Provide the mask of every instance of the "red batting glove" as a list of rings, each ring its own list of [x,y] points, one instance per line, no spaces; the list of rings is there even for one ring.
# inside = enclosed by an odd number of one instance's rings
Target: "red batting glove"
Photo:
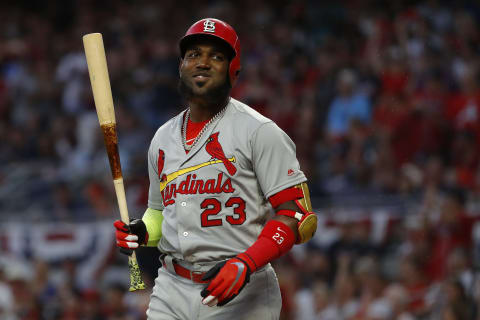
[[[131,255],[134,249],[138,248],[139,246],[148,242],[148,232],[146,231],[146,227],[143,221],[139,219],[133,221],[128,225],[119,219],[114,222],[114,226],[116,229],[116,243],[122,253],[129,255]]]
[[[216,305],[222,306],[229,302],[236,297],[247,283],[249,282],[251,271],[249,267],[245,261],[237,256],[237,257],[228,260],[217,264],[202,277],[202,280],[208,280],[213,279],[206,288],[202,290],[201,295],[204,299],[202,301],[203,304],[212,307]]]

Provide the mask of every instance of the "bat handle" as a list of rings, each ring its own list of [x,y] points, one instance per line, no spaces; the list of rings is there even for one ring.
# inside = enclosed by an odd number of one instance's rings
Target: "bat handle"
[[[129,224],[129,217],[126,199],[124,184],[122,177],[113,180],[115,191],[120,213],[121,219],[125,224]]]
[[[129,291],[134,291],[146,288],[145,284],[142,279],[139,266],[137,261],[135,251],[128,257],[128,263],[130,278],[130,286]],[[113,180],[113,181],[119,207],[121,219],[124,223],[129,224],[129,218],[127,205],[124,186],[123,179],[122,177]]]

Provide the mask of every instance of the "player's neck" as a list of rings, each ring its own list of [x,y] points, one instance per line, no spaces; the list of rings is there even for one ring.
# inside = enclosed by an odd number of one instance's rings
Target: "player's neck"
[[[190,120],[193,122],[201,122],[209,120],[213,117],[219,112],[228,104],[230,98],[228,95],[224,100],[218,103],[213,104],[202,101],[192,99],[192,100],[188,101],[188,105],[190,109]]]

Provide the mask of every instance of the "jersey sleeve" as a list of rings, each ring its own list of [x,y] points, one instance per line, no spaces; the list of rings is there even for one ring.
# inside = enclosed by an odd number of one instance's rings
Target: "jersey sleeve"
[[[149,178],[150,186],[149,184],[148,207],[156,210],[163,210],[164,208],[162,198],[160,191],[160,180],[158,174],[158,169],[157,165],[158,161],[158,150],[155,151],[151,144],[148,153],[148,170]]]
[[[253,167],[259,183],[266,199],[282,190],[308,180],[300,169],[300,165],[296,157],[296,149],[295,145],[288,135],[273,122],[268,122],[263,124],[255,131],[251,141],[252,147],[252,157]]]

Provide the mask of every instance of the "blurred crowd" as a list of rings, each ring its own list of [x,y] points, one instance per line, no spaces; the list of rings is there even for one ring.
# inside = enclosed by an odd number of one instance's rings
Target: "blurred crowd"
[[[329,230],[275,263],[284,297],[283,319],[342,320],[480,319],[480,222],[480,7],[476,1],[317,1],[309,0],[253,1],[153,1],[25,1],[0,5],[0,221],[47,222],[114,220],[118,215],[105,151],[95,111],[82,44],[82,35],[100,31],[104,38],[118,125],[120,155],[131,216],[139,217],[145,208],[148,188],[146,153],[150,139],[161,124],[185,108],[177,92],[179,55],[178,40],[193,21],[209,16],[226,20],[238,31],[242,46],[242,73],[232,95],[275,121],[296,143],[301,166],[309,180],[313,203]],[[59,265],[28,261],[31,265],[30,277],[17,278],[6,271],[0,276],[0,311],[2,319],[142,319],[141,312],[149,296],[125,294],[125,286],[115,283],[103,288],[77,288],[74,281],[52,281],[49,274],[75,272],[68,260]],[[386,232],[379,240],[371,217],[377,212],[387,212]],[[102,272],[107,273],[121,259],[114,252]]]

